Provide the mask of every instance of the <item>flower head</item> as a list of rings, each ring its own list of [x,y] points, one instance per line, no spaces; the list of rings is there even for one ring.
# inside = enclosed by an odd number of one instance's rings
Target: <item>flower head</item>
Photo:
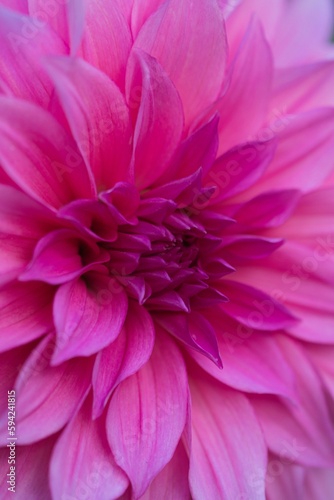
[[[1,466],[4,491],[17,491],[18,498],[87,499],[147,498],[194,499],[272,499],[330,496],[333,487],[330,470],[334,464],[333,391],[333,307],[334,131],[333,50],[329,44],[332,16],[331,1],[246,0],[231,2],[211,0],[103,0],[0,0],[0,36],[4,54],[0,62],[0,250],[1,358],[2,390],[16,416],[16,426],[9,424],[7,409],[1,408]],[[7,441],[9,430],[17,448],[14,471],[9,468]]]

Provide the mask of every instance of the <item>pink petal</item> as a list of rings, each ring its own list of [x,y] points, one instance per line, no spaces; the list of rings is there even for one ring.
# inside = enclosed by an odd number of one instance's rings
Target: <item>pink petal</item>
[[[105,435],[103,421],[91,421],[91,398],[88,398],[80,410],[65,428],[57,442],[51,459],[50,470],[50,481],[53,498],[80,498],[84,495],[101,500],[109,500],[113,498],[117,498],[124,493],[128,485],[128,479],[121,469],[115,463]]]
[[[131,15],[131,30],[135,40],[140,30],[150,16],[155,13],[164,2],[164,0],[150,0],[150,2],[143,3],[141,0],[132,0],[133,5]]]
[[[51,284],[59,284],[67,282],[81,275],[85,272],[93,268],[98,264],[109,260],[108,252],[102,250],[95,244],[73,231],[65,229],[61,229],[48,234],[40,240],[35,249],[33,257],[27,269],[21,274],[20,278],[22,281],[37,280],[41,280]]]
[[[205,175],[208,172],[215,160],[218,147],[218,134],[217,130],[219,121],[219,116],[215,115],[212,119],[195,132],[190,135],[180,146],[176,153],[173,161],[165,175],[169,177],[165,180],[172,180],[176,176],[180,178],[187,177],[197,172],[200,167]],[[199,196],[200,192],[193,194]]]
[[[94,2],[88,2],[88,6],[86,16],[85,28],[81,45],[78,54],[81,57],[94,67],[102,71],[123,90],[125,77],[125,71],[128,58],[132,43],[132,38],[129,27],[126,22],[119,5],[113,0],[94,0]]]
[[[334,147],[332,139],[334,130],[334,111],[330,108],[324,108],[288,117],[284,129],[278,133],[278,146],[275,157],[268,169],[264,178],[256,188],[256,193],[272,189],[299,189],[305,192],[319,187],[334,170]]]
[[[286,456],[286,451],[282,449],[282,453],[278,455],[269,454],[268,469],[266,479],[266,493],[269,500],[282,500],[282,498],[291,499],[304,498],[307,491],[308,496],[308,490],[305,490],[305,477],[308,469],[294,465],[292,466],[288,456]]]
[[[29,444],[42,439],[58,431],[67,423],[77,410],[78,406],[89,388],[91,375],[91,361],[80,359],[68,362],[56,367],[50,367],[49,364],[56,341],[54,337],[48,335],[33,352],[21,369],[16,385],[17,426],[20,430],[17,443],[24,444]]]
[[[295,400],[294,376],[293,372],[283,355],[280,348],[275,342],[275,337],[266,335],[259,331],[248,329],[227,318],[222,321],[212,308],[212,313],[206,312],[217,334],[218,345],[224,365],[222,370],[218,370],[207,358],[189,350],[190,354],[203,369],[216,379],[238,390],[251,393],[280,395]]]
[[[1,311],[0,328],[2,334],[0,338],[0,350],[5,351],[17,346],[27,343],[50,331],[53,327],[52,318],[52,304],[54,292],[52,288],[42,283],[35,282],[31,283],[19,283],[15,282],[2,287],[0,294],[0,307]]]
[[[333,6],[331,0],[295,0],[292,2],[288,3],[281,22],[284,21],[284,32],[278,30],[272,43],[274,50],[275,58],[277,65],[284,66],[292,66],[296,64],[310,60],[313,56],[317,56],[317,50],[324,46],[324,42],[331,39],[332,32]],[[308,42],[312,39],[312,43]]]
[[[1,5],[10,9],[15,10],[24,14],[28,14],[28,11],[27,0],[1,0]]]
[[[0,97],[0,108],[1,112],[0,123],[0,143],[1,147],[0,158],[1,164],[6,173],[15,181],[17,185],[33,198],[52,208],[58,208],[63,204],[77,198],[91,198],[94,194],[94,189],[85,166],[75,144],[50,114],[27,102]],[[35,120],[30,120],[32,115]]]
[[[252,21],[246,33],[230,69],[230,83],[227,92],[221,99],[218,106],[220,117],[219,130],[220,138],[219,153],[225,152],[235,145],[249,140],[265,121],[270,99],[272,76],[272,59],[270,49],[264,37],[261,26],[258,21]]]
[[[121,332],[114,342],[101,351],[97,356],[95,361],[92,380],[94,393],[93,414],[94,418],[100,415],[106,403],[108,396],[117,385],[131,375],[137,372],[150,358],[154,344],[155,336],[155,332],[151,317],[147,312],[145,308],[137,304],[133,301],[130,301],[128,314]]]
[[[230,280],[224,280],[220,290],[229,298],[229,302],[220,307],[222,311],[231,317],[237,320],[242,324],[251,329],[255,329],[273,331],[290,327],[296,323],[296,319],[289,311],[286,307],[267,294],[253,287]]]
[[[85,20],[85,15],[87,7],[87,0],[79,0],[48,2],[37,0],[27,0],[29,7],[29,14],[36,19],[35,23],[47,23],[59,36],[70,49],[71,54],[75,55],[80,44],[84,28]]]
[[[293,404],[271,397],[262,397],[251,400],[262,425],[267,443],[270,449],[277,454],[282,453],[284,446],[290,450],[291,462],[295,462],[306,466],[327,467],[333,466],[334,460],[334,433],[330,415],[325,398],[324,391],[316,372],[298,344],[294,341],[282,336],[280,340],[281,346],[287,361],[293,366],[296,377],[296,386],[299,397],[299,405]]]
[[[51,494],[47,478],[49,473],[49,461],[55,441],[55,437],[53,436],[35,444],[24,446],[16,446],[15,469],[16,484],[15,485],[15,496],[20,499],[35,499],[52,500]],[[8,453],[9,448],[1,448],[0,453],[0,488],[4,493],[10,485],[7,482],[9,478],[6,474],[9,474]],[[3,493],[2,499],[6,500],[11,498],[14,493],[10,492],[7,495]],[[29,468],[26,464],[30,464]]]
[[[334,65],[332,61],[316,63],[285,69],[282,69],[276,73],[271,105],[273,109],[279,110],[283,110],[286,115],[309,110],[316,107],[330,106],[334,104],[334,98],[331,84],[334,74]]]
[[[56,365],[76,356],[89,356],[99,351],[115,340],[121,331],[127,312],[127,297],[122,288],[118,286],[115,293],[115,281],[108,276],[96,274],[85,276],[85,281],[81,278],[58,287],[54,302],[54,321],[57,333],[57,345],[51,362]]]
[[[235,195],[245,190],[254,184],[261,178],[272,160],[276,147],[276,141],[273,140],[265,142],[258,142],[248,143],[237,146],[218,158],[206,176],[204,185],[206,188],[214,186],[216,190],[210,198],[210,203],[216,203]]]
[[[127,77],[127,102],[136,119],[134,135],[134,155],[133,159],[135,172],[136,185],[142,189],[154,183],[165,171],[180,141],[183,128],[183,117],[182,104],[178,94],[172,83],[157,61],[144,52],[136,50],[129,61]]]
[[[32,346],[28,344],[15,348],[0,353],[0,398],[3,400],[7,400],[9,387],[11,388],[14,387],[15,380],[19,372],[20,368],[23,364],[29,354]],[[1,413],[6,413],[6,408],[2,408]]]
[[[105,74],[80,59],[53,58],[49,60],[47,66],[51,77],[55,84],[63,109],[71,128],[72,133],[86,162],[88,168],[92,169],[97,185],[100,189],[107,189],[113,186],[115,182],[122,180],[128,180],[129,174],[128,169],[131,157],[130,139],[131,135],[131,129],[128,109],[123,96],[118,88]],[[90,91],[94,87],[94,94]]]
[[[116,461],[128,475],[132,485],[135,497],[140,497],[146,490],[151,482],[170,460],[174,453],[186,422],[188,392],[187,377],[181,354],[173,341],[168,336],[158,335],[153,353],[149,361],[136,373],[121,383],[116,390],[111,400],[107,418],[107,430],[108,440],[115,456]]]
[[[189,480],[192,497],[196,499],[213,498],[229,499],[236,498],[255,498],[255,494],[260,498],[264,498],[264,480],[266,469],[266,456],[267,452],[260,427],[252,408],[245,396],[229,389],[213,381],[196,379],[191,385],[192,407],[192,447],[190,455],[190,465]],[[251,482],[255,479],[259,480],[256,490]]]
[[[322,498],[330,498],[333,492],[334,484],[333,469],[309,469],[307,472],[304,485],[305,491],[311,500],[319,500]]]
[[[223,239],[222,248],[224,252],[224,258],[228,261],[231,266],[236,266],[239,262],[248,261],[251,259],[261,259],[270,255],[283,244],[283,240],[276,238],[268,238],[250,235],[239,235],[237,236],[227,236]]]
[[[248,202],[241,205],[241,208],[233,215],[239,224],[248,228],[254,228],[273,227],[280,226],[288,220],[296,207],[299,197],[299,190],[290,190],[277,191],[272,191],[265,193],[259,195]]]
[[[186,125],[188,125],[214,101],[220,91],[225,71],[225,63],[227,50],[224,25],[221,12],[217,4],[208,0],[193,3],[190,9],[187,0],[169,0],[157,12],[150,17],[141,30],[135,42],[135,46],[140,48],[147,52],[157,59],[173,81],[182,99],[186,118]],[[198,36],[198,29],[200,25],[201,36]]]
[[[140,500],[155,500],[163,495],[164,500],[189,500],[190,494],[188,480],[189,460],[182,441],[181,440],[171,460],[155,478]]]
[[[54,54],[64,54],[66,51],[65,45],[55,32],[52,31],[40,21],[35,21],[28,17],[16,12],[10,11],[0,6],[0,39],[2,54],[0,62],[0,85],[6,89],[6,94],[26,99],[41,105],[47,109],[52,93],[52,84],[48,77],[41,67],[41,60],[45,55]]]

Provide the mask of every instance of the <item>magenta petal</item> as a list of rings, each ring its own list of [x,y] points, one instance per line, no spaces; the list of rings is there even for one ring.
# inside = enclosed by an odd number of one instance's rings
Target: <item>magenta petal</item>
[[[108,500],[119,497],[127,488],[129,482],[125,474],[116,464],[111,453],[105,434],[104,422],[98,421],[92,422],[90,412],[91,398],[88,398],[77,414],[66,427],[57,442],[52,455],[50,467],[50,481],[53,498],[80,498],[84,494],[100,500]]]
[[[269,105],[272,79],[272,68],[273,64],[269,46],[263,34],[262,28],[259,22],[253,20],[242,42],[234,60],[231,65],[229,87],[226,93],[221,99],[218,107],[220,115],[219,129],[220,139],[219,152],[221,153],[240,143],[244,142],[250,139],[264,123]]]
[[[216,203],[244,191],[258,181],[263,175],[274,156],[277,144],[275,140],[271,140],[266,142],[256,142],[243,144],[232,149],[217,159],[205,178],[205,187],[210,187],[214,186],[216,190],[210,199],[210,203]]]
[[[233,388],[247,393],[280,395],[292,400],[296,399],[295,383],[293,371],[286,360],[274,337],[265,336],[262,332],[254,331],[247,331],[235,322],[228,318],[221,319],[212,307],[211,311],[206,313],[217,334],[218,345],[223,361],[223,369],[219,370],[207,359],[194,351],[189,350],[190,354],[203,369],[216,379]]]
[[[92,184],[82,158],[73,141],[50,114],[30,103],[8,98],[0,97],[0,144],[1,148],[0,159],[2,167],[15,183],[33,198],[52,208],[58,208],[62,205],[76,198],[92,198],[95,188]],[[35,120],[30,120],[32,115]]]
[[[211,104],[217,96],[221,88],[224,75],[227,51],[224,24],[221,12],[216,2],[205,0],[193,3],[190,8],[187,0],[170,0],[151,16],[141,30],[134,45],[149,53],[159,61],[174,83],[182,99],[185,112],[187,125]],[[201,36],[197,36],[200,25]]]
[[[155,333],[153,324],[150,316],[146,311],[144,307],[140,306],[133,301],[130,301],[128,314],[122,331],[112,344],[109,345],[98,354],[95,361],[92,380],[94,393],[93,416],[98,417],[106,404],[107,398],[114,388],[122,381],[135,373],[147,362],[151,355],[155,338]]]
[[[20,480],[16,482],[14,495],[18,498],[27,499],[35,499],[52,500],[51,494],[47,478],[49,473],[49,463],[52,451],[55,441],[55,435],[37,443],[25,446],[16,446],[15,469],[16,480],[18,476]],[[7,482],[9,478],[6,474],[9,474],[8,453],[8,448],[0,448],[0,487],[3,492],[11,485]],[[1,496],[5,500],[10,499],[14,493],[10,492]],[[33,464],[33,467],[27,467],[27,464]]]
[[[127,311],[127,296],[121,287],[115,288],[115,281],[106,275],[92,274],[88,277],[64,284],[60,286],[55,296],[54,305],[54,321],[57,333],[57,343],[51,364],[58,364],[76,356],[89,356],[99,351],[115,340],[122,328]]]
[[[230,280],[224,280],[221,291],[231,300],[227,303],[220,307],[224,312],[244,325],[250,330],[255,329],[272,331],[287,328],[296,324],[297,318],[292,315],[287,308],[265,293],[255,288]]]
[[[155,59],[141,51],[135,50],[129,61],[127,76],[127,99],[129,108],[133,110],[136,121],[134,135],[134,155],[133,160],[134,164],[136,185],[142,189],[154,183],[165,171],[179,143],[183,129],[183,112],[181,100],[173,84]],[[141,94],[137,95],[139,89]]]
[[[109,442],[117,462],[128,475],[136,498],[141,496],[155,477],[172,458],[186,423],[188,392],[186,371],[182,357],[174,342],[168,337],[161,334],[157,337],[153,353],[149,361],[136,373],[121,383],[116,390],[111,400],[107,418],[107,433]]]
[[[109,256],[107,252],[102,250],[94,243],[93,243],[71,230],[62,229],[48,234],[40,240],[35,249],[32,261],[20,277],[21,281],[36,280],[40,280],[52,284],[59,284],[64,283],[79,276],[85,272],[93,268],[98,264],[109,260]]]
[[[15,282],[2,287],[0,294],[0,307],[1,311],[0,324],[0,329],[2,333],[0,340],[0,351],[5,351],[15,347],[29,342],[52,330],[53,326],[52,319],[52,304],[54,292],[52,288],[42,283],[19,283]]]
[[[103,73],[80,59],[53,58],[48,61],[47,67],[51,77],[54,82],[65,114],[70,125],[72,133],[80,149],[88,168],[92,169],[97,186],[106,189],[112,187],[114,183],[120,180],[127,180],[129,176],[128,169],[131,157],[130,139],[132,131],[130,125],[129,112],[123,96],[117,86]],[[95,88],[92,94],[91,88]]]
[[[249,228],[267,228],[279,226],[286,222],[292,214],[296,207],[301,193],[297,190],[290,190],[286,190],[276,191],[272,191],[262,194],[243,204],[239,210],[234,215],[238,223]]]
[[[244,395],[228,389],[212,381],[197,380],[191,384],[192,410],[192,447],[190,457],[190,465],[189,480],[192,497],[196,499],[235,499],[243,497],[249,499],[254,498],[254,486],[250,480],[255,477],[258,481],[257,490],[258,498],[264,498],[264,491],[267,451],[259,424],[250,403]]]
[[[56,367],[50,367],[49,362],[56,342],[51,335],[44,339],[32,353],[21,369],[16,385],[17,407],[17,425],[20,429],[18,444],[29,444],[44,438],[60,430],[75,413],[79,404],[90,386],[91,370],[91,361],[80,359],[65,363]],[[8,422],[1,422],[2,426]]]
[[[55,32],[49,29],[48,26],[32,22],[29,17],[6,9],[1,4],[0,9],[0,39],[2,56],[0,62],[0,87],[4,87],[7,95],[13,95],[20,98],[30,100],[47,108],[52,92],[52,84],[47,75],[41,67],[41,61],[44,56],[51,53],[56,54],[64,54],[66,51],[65,45]],[[9,0],[10,5],[15,3]]]

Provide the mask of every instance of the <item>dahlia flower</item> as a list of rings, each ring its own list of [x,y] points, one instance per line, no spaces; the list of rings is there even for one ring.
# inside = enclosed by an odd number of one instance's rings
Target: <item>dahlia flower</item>
[[[333,14],[330,0],[0,0],[0,165],[1,443],[1,498],[10,498],[14,490],[18,499],[91,500],[131,499],[202,500],[319,500],[333,498],[334,433],[333,418],[334,288],[334,52],[330,44]]]

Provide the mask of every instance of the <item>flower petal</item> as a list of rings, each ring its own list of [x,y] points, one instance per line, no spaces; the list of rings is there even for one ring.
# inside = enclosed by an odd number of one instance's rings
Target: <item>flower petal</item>
[[[207,188],[212,186],[217,189],[210,198],[210,203],[217,203],[227,198],[235,195],[247,189],[258,181],[263,175],[274,156],[277,144],[275,140],[271,140],[266,142],[253,142],[240,145],[232,149],[217,159],[205,178],[204,186]]]
[[[128,314],[121,332],[114,342],[98,353],[94,366],[92,383],[94,392],[93,413],[94,418],[100,415],[106,403],[108,396],[117,385],[125,379],[139,370],[150,358],[154,344],[155,336],[154,328],[151,317],[147,312],[145,308],[139,305],[135,301],[130,301]]]
[[[155,500],[160,497],[162,492],[164,500],[189,500],[190,494],[188,480],[189,460],[182,442],[181,440],[171,460],[155,478],[140,500]]]
[[[90,386],[91,370],[92,364],[90,360],[79,359],[68,362],[56,367],[50,367],[49,363],[56,342],[52,336],[47,336],[36,348],[23,366],[16,383],[16,395],[17,417],[16,421],[20,431],[18,438],[18,444],[29,444],[49,436],[62,428],[74,414]],[[7,421],[3,424],[7,426]]]
[[[192,447],[190,455],[190,462],[189,481],[193,500],[200,500],[204,498],[255,498],[252,482],[253,477],[260,480],[256,498],[264,498],[264,479],[266,471],[266,459],[267,451],[259,424],[255,416],[252,408],[245,396],[229,389],[209,379],[196,379],[191,385],[192,409]]]
[[[111,188],[115,182],[128,180],[129,174],[128,170],[131,158],[130,140],[131,136],[131,129],[128,109],[123,96],[117,86],[103,73],[80,59],[53,58],[48,61],[47,66],[50,75],[55,84],[63,109],[71,128],[72,133],[86,162],[88,169],[92,169],[99,190]],[[94,94],[90,91],[94,87]]]
[[[36,106],[20,100],[0,97],[0,144],[1,148],[0,155],[1,164],[4,170],[17,185],[33,198],[52,208],[58,208],[62,205],[76,198],[91,198],[94,194],[94,188],[81,156],[74,142],[60,126],[52,116]]]
[[[49,233],[39,241],[35,249],[33,257],[29,265],[26,269],[20,276],[20,281],[39,280],[52,284],[59,284],[67,282],[81,275],[85,272],[93,268],[98,264],[109,260],[108,252],[101,249],[94,243],[74,231],[65,229],[61,229]]]
[[[46,108],[48,107],[52,93],[52,84],[46,73],[41,66],[41,60],[45,55],[66,53],[66,48],[62,40],[40,20],[34,20],[17,12],[11,11],[0,5],[0,40],[2,55],[0,62],[0,85],[7,95],[11,95],[32,101]]]
[[[260,397],[252,399],[252,403],[260,420],[269,448],[277,454],[281,453],[285,445],[295,448],[293,454],[291,451],[291,461],[305,466],[326,467],[332,467],[334,462],[334,433],[330,413],[327,405],[323,388],[315,370],[297,342],[292,340],[285,336],[281,336],[280,344],[287,360],[294,368],[296,379],[299,401],[298,405],[272,397]]]
[[[220,140],[219,149],[220,154],[240,143],[245,142],[251,138],[264,123],[269,105],[272,80],[272,58],[270,49],[264,37],[261,26],[258,21],[252,21],[231,66],[229,78],[230,78],[229,88],[218,104],[218,110],[220,114],[219,131]]]
[[[88,6],[86,16],[85,28],[81,45],[77,54],[93,66],[102,71],[123,90],[124,86],[126,64],[132,44],[132,38],[129,27],[126,22],[120,7],[115,0],[94,0],[94,2],[88,2]]]
[[[6,351],[17,346],[27,343],[50,331],[53,327],[52,318],[52,304],[54,293],[53,289],[43,283],[34,282],[30,283],[19,283],[15,282],[2,287],[0,294],[0,307],[1,311],[0,324],[0,329],[2,333],[0,340],[0,351]]]
[[[138,372],[121,383],[116,390],[111,400],[107,418],[107,431],[108,439],[117,462],[130,478],[134,493],[137,498],[141,496],[155,477],[171,459],[174,453],[186,422],[188,392],[186,371],[180,352],[173,341],[168,336],[158,335],[152,357]]]
[[[67,425],[57,442],[51,459],[50,470],[50,481],[53,498],[80,498],[84,495],[101,500],[108,500],[117,498],[124,493],[128,485],[128,479],[121,469],[115,463],[105,435],[103,421],[91,421],[91,398],[88,398],[77,414]]]
[[[47,479],[49,472],[49,462],[56,437],[52,436],[35,444],[24,446],[16,446],[15,467],[15,475],[16,479],[15,490],[15,494],[16,498],[52,500],[50,489]],[[6,492],[10,485],[8,482],[9,478],[6,474],[9,474],[8,453],[9,448],[0,448],[0,488]],[[12,493],[4,494],[3,499],[8,499]],[[27,464],[32,464],[33,466],[27,468]]]
[[[226,294],[230,301],[221,306],[221,310],[225,313],[250,329],[255,329],[273,331],[290,327],[296,323],[296,317],[293,316],[286,307],[267,294],[253,287],[230,280],[224,280],[221,289],[222,293]]]
[[[57,333],[57,344],[52,361],[53,366],[74,357],[79,356],[89,356],[99,351],[115,340],[121,331],[127,312],[127,296],[121,287],[114,288],[115,282],[109,276],[93,274],[86,276],[85,281],[81,278],[63,285],[59,287],[56,293],[54,303],[54,321]]]
[[[129,61],[127,77],[127,95],[128,105],[136,120],[134,135],[134,164],[136,185],[142,189],[154,183],[165,171],[180,141],[183,128],[183,116],[182,103],[176,90],[169,78],[155,59],[141,51],[135,50]]]
[[[150,17],[141,30],[135,42],[135,47],[139,47],[157,59],[174,83],[181,97],[183,103],[187,126],[216,99],[221,88],[224,75],[227,50],[224,25],[221,12],[216,2],[208,0],[194,0],[190,6],[188,0],[169,0],[154,14]],[[200,25],[201,37],[197,34]]]

